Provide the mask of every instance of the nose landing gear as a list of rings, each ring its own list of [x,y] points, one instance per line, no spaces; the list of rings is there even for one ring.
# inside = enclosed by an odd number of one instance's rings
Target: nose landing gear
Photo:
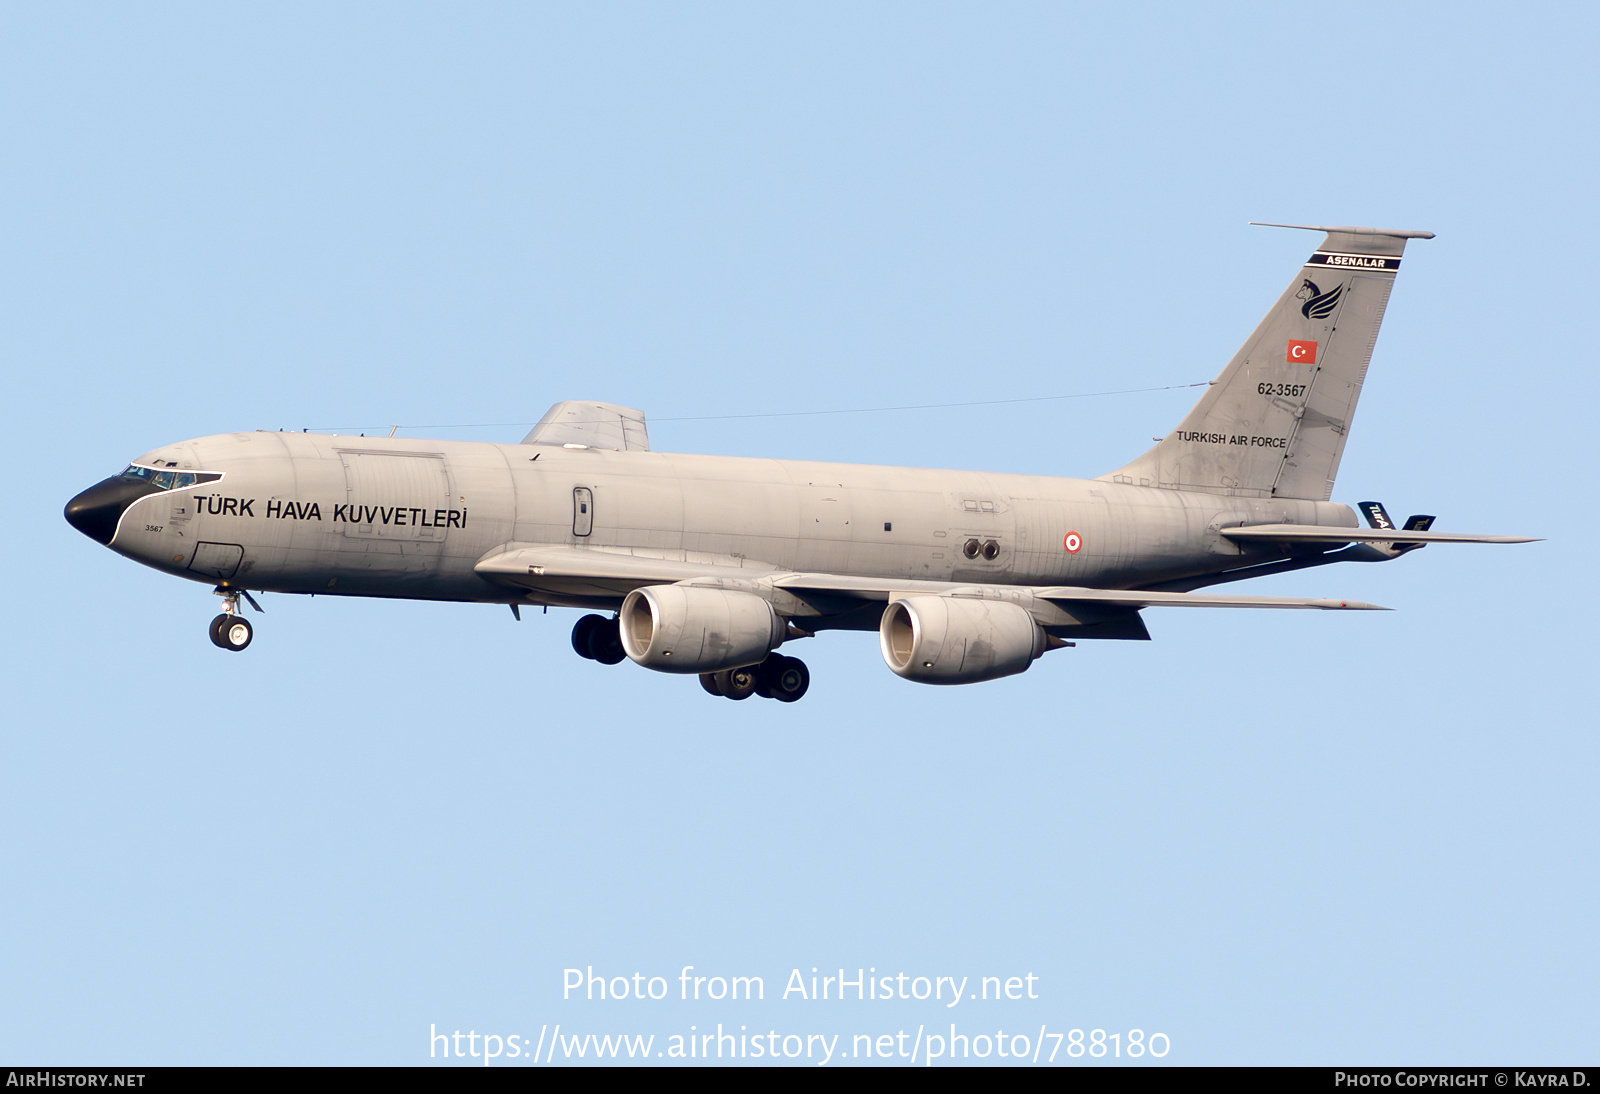
[[[223,649],[238,652],[248,647],[253,639],[253,628],[240,612],[238,602],[241,596],[258,612],[263,611],[247,591],[219,586],[214,592],[223,598],[224,612],[212,620],[209,629],[209,635],[213,644]]]
[[[236,652],[241,651],[249,645],[253,637],[253,627],[241,616],[222,614],[215,617],[210,626],[211,641],[220,648]]]

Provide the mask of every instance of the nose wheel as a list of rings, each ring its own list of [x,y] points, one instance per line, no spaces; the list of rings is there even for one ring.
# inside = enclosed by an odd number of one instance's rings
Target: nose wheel
[[[241,596],[258,612],[263,611],[247,591],[219,586],[214,592],[223,598],[224,612],[212,620],[209,627],[209,635],[213,644],[222,649],[238,652],[248,647],[253,639],[253,628],[240,612],[239,601]]]
[[[251,643],[253,636],[253,629],[250,623],[241,616],[223,613],[217,616],[210,625],[210,635],[212,643],[220,648],[236,652],[244,650]]]

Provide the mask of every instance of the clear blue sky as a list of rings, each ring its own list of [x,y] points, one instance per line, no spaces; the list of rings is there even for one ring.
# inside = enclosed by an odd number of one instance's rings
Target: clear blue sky
[[[0,653],[0,1061],[36,1063],[427,1063],[429,1031],[687,1034],[689,1025],[851,1036],[917,1029],[1162,1031],[1180,1063],[1574,1062],[1597,1055],[1597,908],[1594,517],[1596,13],[1591,5],[397,5],[50,5],[0,10],[0,337],[12,447]],[[212,596],[112,555],[59,519],[66,498],[159,443],[235,429],[406,426],[411,434],[512,441],[556,399],[597,398],[644,408],[657,449],[1093,476],[1120,465],[1179,420],[1192,391],[905,413],[707,420],[714,416],[1086,393],[1209,380],[1253,327],[1318,237],[1244,225],[1254,219],[1436,230],[1407,251],[1334,497],[1439,515],[1438,528],[1548,536],[1536,546],[1430,548],[1394,564],[1288,574],[1242,591],[1374,600],[1394,614],[1147,612],[1153,643],[1084,643],[997,684],[933,690],[898,680],[865,634],[804,642],[814,686],[802,704],[712,701],[695,682],[575,659],[568,610],[513,621],[505,608],[269,597],[251,650],[232,657],[207,642]],[[778,999],[791,968],[959,977],[1037,975],[1037,1001],[825,1004]],[[562,1001],[563,968],[670,978],[663,1003]],[[677,1002],[680,968],[766,979],[763,1003]]]

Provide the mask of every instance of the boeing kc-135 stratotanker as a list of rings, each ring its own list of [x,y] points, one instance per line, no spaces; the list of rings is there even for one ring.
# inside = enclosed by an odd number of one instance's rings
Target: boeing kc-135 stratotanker
[[[1397,528],[1378,503],[1360,503],[1370,527],[1361,528],[1351,508],[1328,501],[1386,304],[1408,239],[1433,237],[1429,232],[1318,226],[1326,238],[1179,427],[1134,461],[1092,480],[650,452],[643,413],[595,402],[558,402],[518,445],[258,431],[216,435],[159,447],[71,500],[64,515],[76,529],[123,555],[176,576],[213,585],[225,605],[209,629],[217,647],[243,651],[253,634],[238,601],[259,608],[247,590],[496,603],[588,608],[572,632],[578,654],[611,665],[626,657],[651,670],[697,676],[711,694],[796,701],[810,685],[804,662],[776,652],[782,644],[826,630],[877,630],[882,657],[899,677],[931,685],[979,682],[1022,672],[1044,653],[1082,639],[1149,639],[1140,610],[1160,606],[1374,609],[1353,601],[1196,593],[1205,587],[1341,561],[1386,562],[1432,542],[1525,543],[1530,538],[1433,532],[1431,516],[1414,516]]]

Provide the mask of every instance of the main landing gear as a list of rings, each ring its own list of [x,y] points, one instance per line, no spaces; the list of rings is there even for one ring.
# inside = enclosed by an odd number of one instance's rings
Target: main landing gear
[[[803,661],[772,652],[761,664],[712,673],[700,674],[699,679],[703,689],[710,694],[739,701],[755,695],[788,703],[794,702],[803,697],[809,687],[809,671]]]
[[[212,643],[220,648],[234,652],[242,651],[249,646],[253,638],[253,628],[240,612],[238,601],[241,596],[258,612],[262,610],[247,591],[219,586],[214,592],[223,598],[224,611],[210,622],[209,635]]]
[[[753,695],[791,703],[803,697],[809,687],[810,675],[804,661],[772,652],[761,664],[699,675],[701,686],[710,694],[741,701]],[[573,628],[571,642],[574,650],[582,657],[608,665],[619,664],[626,656],[621,640],[619,620],[590,613],[580,618]]]
[[[619,621],[591,613],[579,619],[572,632],[572,646],[580,656],[607,665],[619,664],[626,656],[621,642]]]

